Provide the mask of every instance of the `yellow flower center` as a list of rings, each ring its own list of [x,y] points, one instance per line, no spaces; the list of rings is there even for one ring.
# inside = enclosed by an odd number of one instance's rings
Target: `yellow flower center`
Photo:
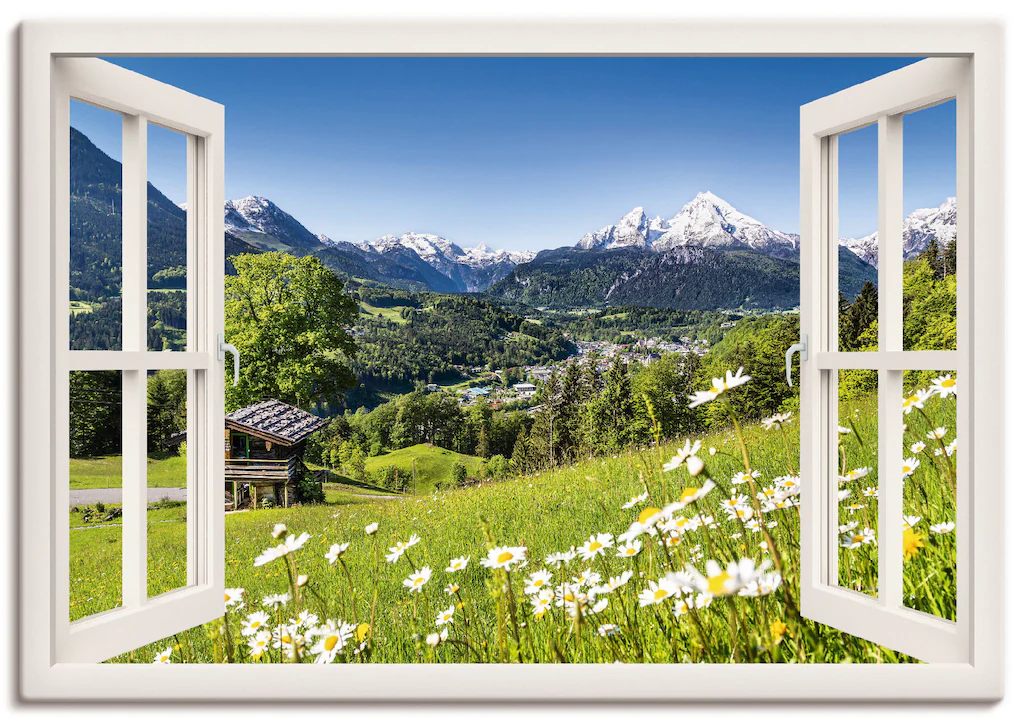
[[[231,600],[229,595],[225,593],[224,597],[224,601],[227,602]]]
[[[661,508],[649,507],[643,510],[640,514],[639,518],[639,522],[642,524],[646,523],[653,517],[659,513],[660,513]]]
[[[708,591],[714,595],[719,595],[725,592],[725,588],[726,584],[731,578],[726,571],[715,576],[708,578]]]
[[[497,562],[500,564],[507,563],[513,559],[513,554],[507,551],[505,551],[498,555]]]
[[[594,541],[589,544],[588,549],[591,552],[596,552],[602,548],[602,544],[598,541]]]
[[[324,643],[324,647],[326,651],[332,651],[335,647],[339,640],[339,636],[333,635],[326,639]]]
[[[903,473],[907,473],[911,472],[911,467],[905,464],[902,468]]]
[[[668,591],[659,588],[654,592],[653,596],[655,601],[660,601],[668,595]]]
[[[636,554],[637,550],[634,548],[627,548],[625,552],[626,557],[627,556],[631,556]]]
[[[953,388],[956,384],[956,380],[952,378],[943,380],[940,384],[942,388]]]
[[[566,602],[571,602],[569,603],[575,602],[575,597],[573,593],[567,593],[563,595]]]
[[[542,579],[538,579],[534,581],[532,585],[535,587],[539,587],[543,586],[544,582]]]
[[[852,537],[852,542],[857,543],[859,543],[863,541],[865,537],[863,535],[857,534]]]

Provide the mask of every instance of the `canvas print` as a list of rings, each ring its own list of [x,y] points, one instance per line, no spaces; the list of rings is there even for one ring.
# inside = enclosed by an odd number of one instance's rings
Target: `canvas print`
[[[223,618],[111,660],[116,663],[912,663],[917,660],[800,616],[800,387],[786,383],[785,351],[800,338],[799,105],[915,62],[914,58],[422,58],[115,58],[111,62],[222,103],[226,107],[225,336],[241,352],[239,383],[228,372],[224,413],[226,580]],[[943,619],[956,619],[957,377],[941,370],[903,372],[903,542],[905,607]],[[952,100],[904,117],[903,337],[905,350],[952,350],[956,342],[956,115]],[[71,101],[70,345],[77,350],[118,350],[122,345],[122,117],[113,111]],[[121,598],[122,379],[119,371],[74,371],[70,377],[70,620],[118,608]],[[191,336],[187,137],[154,124],[147,129],[147,343],[150,350],[181,352]],[[876,371],[839,370],[835,532],[839,584],[853,593],[878,595],[878,379]],[[188,585],[189,375],[174,369],[149,372],[147,398],[148,588],[150,597]],[[878,350],[878,130],[873,124],[839,136],[836,332],[842,352]]]

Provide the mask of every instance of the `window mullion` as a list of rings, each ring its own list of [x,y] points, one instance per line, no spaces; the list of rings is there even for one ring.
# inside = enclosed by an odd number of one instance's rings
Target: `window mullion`
[[[903,350],[903,124],[902,116],[884,116],[878,120],[878,158],[879,266],[878,270],[879,286],[879,349],[882,354],[899,353]],[[902,369],[888,368],[878,373],[879,530],[878,536],[879,554],[879,600],[886,608],[899,608],[903,601],[902,528],[903,523],[902,434]]]
[[[127,608],[142,606],[147,599],[147,454],[146,382],[148,374],[144,367],[122,372],[122,559],[123,605]],[[122,227],[123,248],[122,275],[122,347],[125,351],[146,352],[147,343],[147,120],[141,115],[124,115],[122,127],[123,148]]]

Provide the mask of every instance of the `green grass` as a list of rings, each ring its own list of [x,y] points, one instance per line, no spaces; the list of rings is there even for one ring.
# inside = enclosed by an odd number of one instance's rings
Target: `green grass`
[[[451,469],[456,461],[461,461],[466,468],[468,476],[477,478],[481,475],[485,460],[478,457],[459,453],[428,444],[419,444],[367,459],[365,469],[368,477],[381,468],[388,465],[411,471],[415,460],[415,492],[424,493],[432,491],[437,485],[446,483],[451,478]]]
[[[122,463],[120,454],[88,458],[71,458],[70,463],[70,489],[120,488]],[[147,485],[151,488],[184,488],[186,484],[186,458],[182,456],[172,456],[167,458],[149,459],[147,465]]]
[[[365,302],[360,302],[360,310],[361,314],[367,315],[384,320],[390,321],[401,324],[405,324],[409,321],[401,317],[402,307],[398,306],[394,307],[378,307],[370,305]]]
[[[84,301],[69,301],[71,315],[84,314],[93,312],[93,308],[92,305]]]
[[[226,585],[245,589],[246,610],[226,613],[235,660],[251,660],[239,632],[244,615],[260,609],[263,597],[289,590],[287,563],[281,559],[257,568],[252,563],[261,550],[276,543],[269,534],[276,523],[286,523],[289,533],[309,532],[311,539],[293,555],[296,572],[310,576],[297,601],[290,601],[281,618],[294,618],[302,608],[323,617],[373,625],[368,661],[398,663],[444,661],[609,662],[910,662],[909,658],[799,617],[799,518],[795,506],[767,512],[783,578],[781,589],[762,597],[714,597],[709,606],[674,617],[672,602],[640,607],[636,596],[648,583],[691,562],[703,573],[709,558],[724,561],[747,555],[759,563],[773,557],[759,546],[770,537],[727,518],[720,505],[733,493],[750,494],[748,484],[732,485],[731,478],[743,469],[741,441],[734,431],[705,435],[700,456],[714,485],[708,494],[673,517],[712,516],[718,527],[696,527],[683,533],[681,544],[669,548],[644,536],[643,551],[632,559],[617,558],[613,551],[588,561],[577,558],[568,566],[566,581],[588,569],[606,578],[631,570],[636,574],[619,593],[596,597],[610,599],[610,606],[576,624],[558,607],[535,619],[522,585],[528,573],[544,568],[545,554],[585,545],[594,533],[621,534],[648,504],[659,507],[680,497],[681,489],[702,484],[682,469],[666,473],[660,469],[679,443],[652,450],[626,452],[500,483],[391,500],[375,500],[339,490],[335,505],[238,513],[226,517]],[[952,535],[930,532],[929,525],[951,519],[948,467],[924,460],[907,481],[906,508],[923,517],[913,529],[923,545],[906,557],[906,602],[909,606],[947,618],[955,596],[947,574],[953,564]],[[782,432],[754,425],[741,429],[761,490],[795,466],[799,427],[795,421]],[[854,400],[843,404],[839,421],[856,432],[842,436],[847,468],[877,465],[877,425],[870,401]],[[116,596],[120,546],[92,541],[86,560],[72,564],[78,574],[99,567],[110,571],[88,595],[108,603]],[[223,658],[224,646],[215,623],[178,635],[174,661],[208,662]],[[869,593],[878,568],[874,545],[840,549],[840,578],[843,584]],[[509,605],[504,571],[486,570],[479,562],[492,544],[526,547],[527,566],[510,571],[513,603]],[[151,524],[155,566],[169,575],[175,523]],[[865,525],[877,515],[877,502],[862,494],[873,484],[869,475],[844,484],[854,498],[866,498],[865,508],[840,512]],[[435,649],[423,643],[439,611],[461,602],[449,639]],[[928,424],[946,426],[952,439],[955,399],[927,401]],[[410,594],[402,583],[413,569],[429,565],[434,574],[419,594]],[[394,564],[382,562],[387,548],[415,533],[422,539]],[[927,423],[917,410],[907,417],[906,456]],[[323,556],[332,543],[351,543],[343,558],[346,567],[328,565]],[[115,660],[144,662],[175,641],[164,641]],[[469,556],[468,568],[452,575],[444,571],[451,558]],[[645,489],[651,498],[629,509],[621,509],[626,500]],[[598,624],[617,624],[619,635],[600,637]],[[103,534],[107,528],[73,532],[72,552],[82,552],[74,534]],[[370,522],[379,522],[379,533],[369,538],[363,529]],[[457,596],[448,596],[444,587],[453,581],[461,586]],[[281,651],[273,649],[262,660],[282,661]],[[341,660],[353,661],[351,640]]]

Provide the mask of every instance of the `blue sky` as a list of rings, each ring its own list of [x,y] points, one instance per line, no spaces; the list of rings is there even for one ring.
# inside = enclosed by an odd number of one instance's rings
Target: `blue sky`
[[[672,216],[699,191],[710,190],[768,226],[789,232],[799,231],[798,117],[803,103],[910,63],[910,59],[771,58],[118,58],[118,64],[226,105],[226,193],[230,199],[256,193],[272,200],[314,232],[353,241],[409,231],[438,233],[466,247],[480,243],[516,250],[568,245],[641,204],[652,215]],[[905,125],[905,211],[938,204],[955,192],[954,111],[950,103],[909,116]],[[840,232],[858,238],[876,230],[877,146],[873,131],[861,130],[840,140]],[[166,130],[151,133],[150,180],[176,202],[184,200],[184,141]],[[71,121],[113,157],[120,158],[120,124],[113,115],[76,104]]]

